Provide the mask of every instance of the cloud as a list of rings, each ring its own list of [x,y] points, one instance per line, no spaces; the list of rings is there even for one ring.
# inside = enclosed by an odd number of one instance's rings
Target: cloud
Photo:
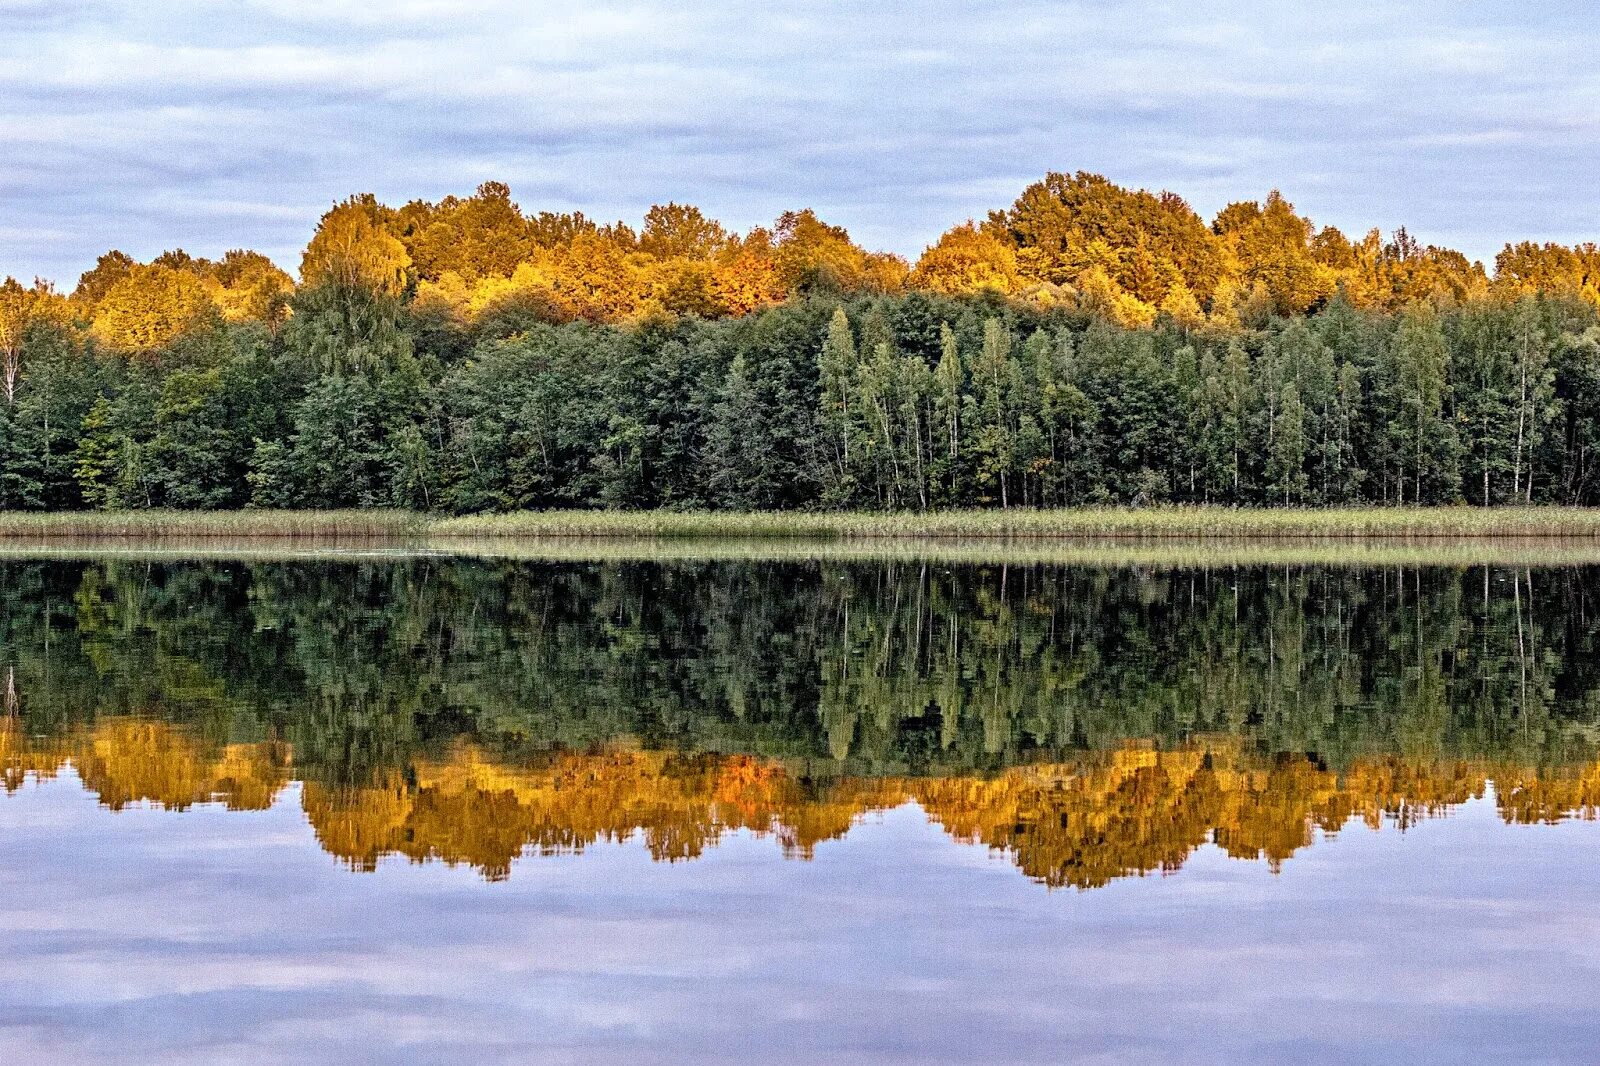
[[[523,206],[637,220],[653,201],[694,201],[738,228],[769,221],[786,208],[813,205],[866,241],[913,256],[947,226],[1004,204],[1048,169],[1101,171],[1121,183],[1178,191],[1204,213],[1277,187],[1313,218],[1354,232],[1406,223],[1416,234],[1487,258],[1508,238],[1588,239],[1600,220],[1585,191],[1600,154],[1600,76],[1588,60],[1597,40],[1582,4],[1548,4],[1532,15],[1485,3],[1396,6],[1371,0],[1327,10],[1252,2],[1002,3],[714,0],[694,5],[614,0],[574,6],[420,0],[377,7],[348,0],[176,0],[159,8],[110,0],[69,5],[0,0],[0,272],[71,279],[111,245],[145,257],[177,244],[201,255],[249,244],[291,264],[327,204],[356,190],[395,201],[465,192],[489,177],[509,181]]]

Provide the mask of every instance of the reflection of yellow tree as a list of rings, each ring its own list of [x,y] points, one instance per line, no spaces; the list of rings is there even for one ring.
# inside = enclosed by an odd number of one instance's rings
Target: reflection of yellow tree
[[[54,741],[32,739],[23,731],[21,720],[14,714],[8,713],[0,718],[0,782],[8,793],[16,791],[29,779],[44,780],[54,778],[68,758],[63,745]]]
[[[1550,824],[1575,815],[1591,821],[1600,813],[1600,763],[1593,763],[1562,775],[1540,775],[1520,767],[1503,767],[1495,774],[1497,803],[1502,817],[1511,824]]]
[[[231,810],[262,810],[268,808],[289,778],[288,746],[278,743],[207,745],[189,731],[161,722],[138,718],[109,718],[65,738],[35,741],[20,733],[14,724],[0,720],[0,754],[6,791],[14,791],[28,778],[50,778],[70,763],[87,789],[96,793],[101,802],[115,811],[140,801],[179,811],[203,802],[222,802]]]
[[[1296,851],[1312,842],[1314,830],[1335,831],[1357,816],[1375,828],[1386,819],[1402,826],[1483,793],[1491,768],[1460,763],[1412,763],[1393,758],[1362,761],[1338,775],[1299,756],[1264,761],[1244,755],[1235,745],[1224,742],[1166,752],[1131,747],[1079,765],[1020,768],[987,780],[951,779],[925,782],[912,790],[930,815],[959,839],[1009,850],[1025,873],[1052,885],[1099,886],[1121,876],[1177,869],[1196,848],[1211,840],[1235,858],[1265,858],[1275,869]]]
[[[743,829],[776,835],[788,853],[808,858],[818,842],[843,835],[862,812],[903,802],[904,793],[895,783],[849,782],[821,791],[808,790],[777,763],[744,756],[687,755],[620,749],[591,753],[562,753],[534,767],[510,767],[487,759],[474,746],[460,745],[444,759],[416,763],[412,788],[402,788],[397,781],[358,789],[334,790],[308,784],[303,795],[307,814],[324,846],[357,869],[370,869],[384,853],[473,865],[493,879],[508,875],[511,861],[525,850],[554,854],[577,852],[598,841],[620,841],[638,833],[654,858],[669,862],[697,857],[729,831]]]
[[[336,789],[309,781],[303,786],[302,801],[317,837],[324,849],[341,858],[354,869],[375,870],[379,858],[398,849],[403,840],[406,822],[411,812],[411,797],[401,774],[396,771],[385,779],[361,788]]]
[[[915,801],[955,839],[1005,851],[1026,875],[1053,886],[1096,887],[1121,877],[1178,869],[1196,849],[1211,841],[1234,858],[1265,858],[1274,869],[1322,832],[1332,834],[1353,821],[1404,827],[1482,795],[1493,780],[1500,814],[1507,823],[1539,823],[1600,813],[1600,763],[1545,770],[1486,762],[1374,757],[1335,772],[1302,756],[1260,757],[1228,737],[1164,751],[1133,745],[1066,763],[1018,767],[990,777],[839,779],[820,784],[802,779],[781,761],[742,755],[687,754],[620,747],[600,751],[554,753],[530,763],[501,762],[467,742],[353,788],[306,782],[301,802],[321,846],[356,870],[372,870],[385,855],[470,865],[492,879],[505,878],[519,854],[573,854],[594,843],[639,837],[657,861],[695,859],[732,830],[772,836],[791,857],[811,858],[818,843],[843,836],[862,815]],[[30,740],[9,715],[0,719],[0,768],[7,791],[72,764],[86,787],[114,810],[139,801],[180,810],[201,802],[222,802],[238,810],[265,809],[289,778],[289,752],[279,743],[210,745],[183,728],[140,718],[111,718],[61,739]]]

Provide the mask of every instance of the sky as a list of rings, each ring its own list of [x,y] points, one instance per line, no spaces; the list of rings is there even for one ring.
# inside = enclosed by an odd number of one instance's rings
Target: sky
[[[1227,203],[1280,189],[1305,215],[1353,234],[1397,227],[1488,261],[1507,240],[1583,241],[1600,237],[1594,175],[1600,171],[1600,29],[1587,5],[1368,0],[1320,6],[1271,0],[1099,3],[919,0],[657,0],[530,3],[516,0],[169,0],[0,0],[0,275],[51,277],[66,288],[111,246],[145,259],[173,246],[207,257],[241,245],[265,252],[292,271],[321,211],[348,194],[370,191],[389,203],[470,193],[482,180],[505,180],[525,210],[574,210],[636,224],[652,202],[692,202],[739,230],[807,205],[869,247],[915,256],[949,226],[1007,204],[1047,171],[1095,170],[1122,184],[1177,192],[1208,218]]]

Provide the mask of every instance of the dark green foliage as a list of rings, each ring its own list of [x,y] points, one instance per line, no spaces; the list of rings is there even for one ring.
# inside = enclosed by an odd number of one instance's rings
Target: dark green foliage
[[[914,509],[1174,502],[1248,505],[1600,503],[1600,319],[1578,299],[1476,300],[1439,309],[1420,303],[1393,317],[1359,311],[1337,295],[1313,318],[1260,316],[1259,328],[1228,331],[1185,326],[1164,315],[1150,329],[1130,330],[1075,312],[1026,309],[993,297],[811,297],[738,319],[661,318],[626,327],[505,317],[497,328],[447,334],[430,308],[327,282],[300,290],[283,328],[215,323],[135,361],[96,349],[67,329],[38,328],[27,337],[16,399],[0,409],[0,509],[398,507],[454,512],[557,508]]]

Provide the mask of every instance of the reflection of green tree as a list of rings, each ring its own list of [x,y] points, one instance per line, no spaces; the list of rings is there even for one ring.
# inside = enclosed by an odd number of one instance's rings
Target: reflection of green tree
[[[29,730],[50,735],[103,714],[150,713],[186,723],[215,743],[273,737],[292,741],[301,771],[338,784],[358,782],[462,733],[508,748],[583,747],[630,737],[649,745],[806,759],[817,775],[1000,769],[1080,748],[1110,749],[1133,737],[1170,743],[1197,734],[1236,734],[1259,751],[1305,753],[1330,766],[1373,752],[1545,761],[1589,754],[1600,735],[1600,583],[1594,570],[1247,568],[1209,571],[867,563],[680,562],[534,563],[411,558],[354,563],[0,562],[0,666],[12,668]]]

